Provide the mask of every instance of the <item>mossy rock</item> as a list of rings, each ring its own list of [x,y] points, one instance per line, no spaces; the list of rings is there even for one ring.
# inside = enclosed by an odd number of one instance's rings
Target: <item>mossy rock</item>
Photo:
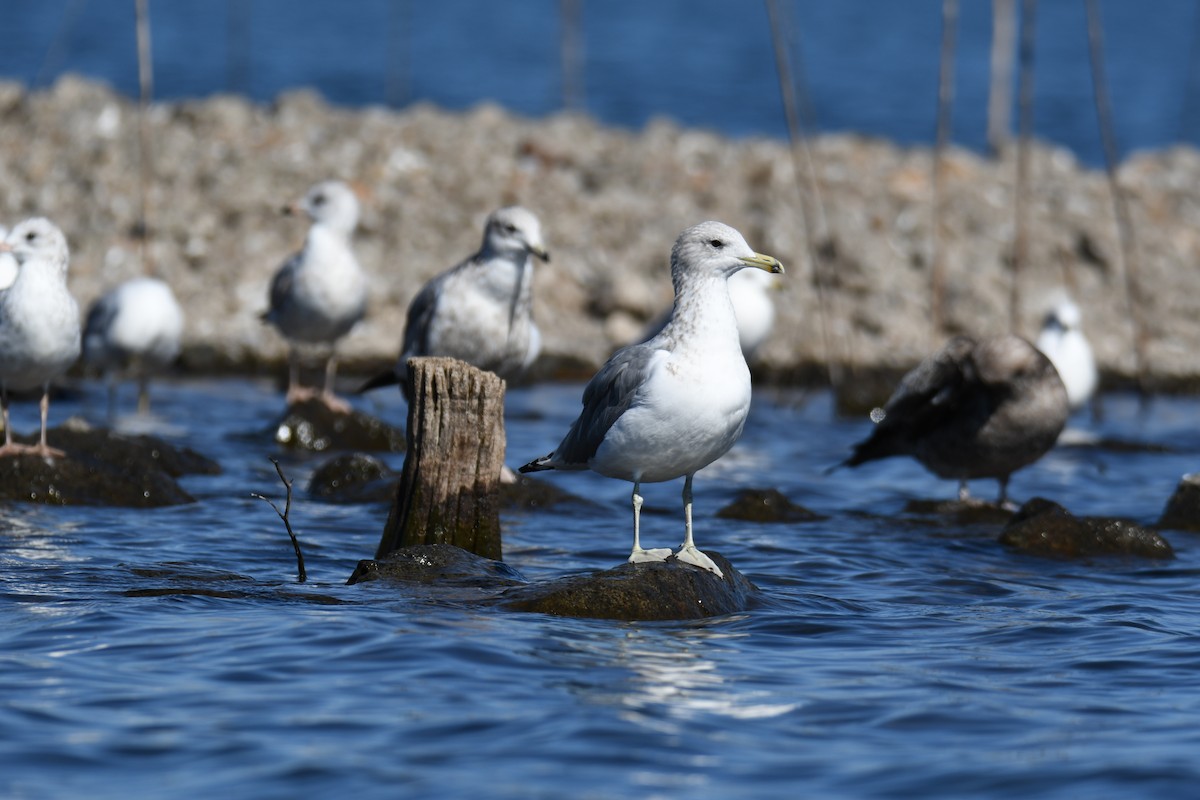
[[[439,543],[405,547],[394,550],[385,557],[360,561],[353,573],[347,581],[348,585],[377,580],[430,584],[448,584],[495,588],[500,590],[526,581],[518,571],[501,561],[484,558],[453,545]]]
[[[175,446],[151,436],[127,436],[73,423],[48,431],[48,443],[66,453],[66,457],[49,459],[31,453],[0,459],[0,499],[55,505],[76,505],[154,507],[191,503],[195,500],[175,481],[176,477],[188,474],[217,474],[221,469],[217,463],[189,449]],[[17,436],[17,440],[32,444],[36,438]]]
[[[317,469],[311,477],[307,488],[311,497],[328,502],[345,504],[390,502],[395,496],[399,475],[377,458],[363,453],[352,453],[338,456],[326,462]]]
[[[317,398],[292,404],[273,427],[271,433],[276,443],[285,448],[301,451],[321,452],[335,450],[378,452],[405,452],[406,440],[403,431],[375,417],[356,410],[346,413],[334,411]]]
[[[1157,523],[1157,527],[1196,532],[1200,532],[1200,473],[1193,473],[1182,476]]]
[[[1108,555],[1133,556],[1156,559],[1174,559],[1174,552],[1170,545],[1160,534],[1128,520],[1102,517],[1076,517],[1061,506],[1043,498],[1032,498],[1016,513],[1000,535],[1000,542],[1016,550],[1038,556],[1061,558],[1077,558]]]
[[[827,519],[824,515],[817,514],[802,506],[793,503],[777,489],[748,489],[743,491],[729,504],[716,512],[718,518],[744,520],[762,523],[784,523],[807,522]]]
[[[724,573],[723,579],[708,571],[679,561],[674,556],[663,562],[626,563],[609,570],[511,589],[500,598],[501,606],[510,610],[542,613],[560,616],[636,621],[701,619],[746,611],[758,589],[718,553],[707,551],[708,555]]]

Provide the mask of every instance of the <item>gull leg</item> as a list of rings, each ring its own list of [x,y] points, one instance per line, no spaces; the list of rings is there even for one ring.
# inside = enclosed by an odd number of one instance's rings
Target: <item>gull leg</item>
[[[9,399],[6,387],[0,386],[0,414],[2,414],[4,429],[4,445],[0,450],[0,454],[7,455],[14,454],[21,451],[13,444],[9,413]]]
[[[335,395],[333,389],[336,377],[337,361],[336,352],[331,352],[326,362],[325,379],[324,386],[320,398],[332,411],[339,413],[350,413],[351,409],[349,403]]]
[[[40,403],[40,413],[41,419],[40,436],[39,445],[33,450],[40,455],[47,458],[56,457],[65,457],[66,453],[61,450],[49,447],[47,441],[47,426],[49,402],[49,383],[47,382],[43,388],[43,393]]]
[[[632,497],[632,503],[634,514],[634,544],[628,562],[635,563],[658,561],[664,561],[670,556],[671,552],[668,548],[659,548],[648,550],[642,548],[640,544],[640,512],[644,499],[639,495],[640,483],[635,481]]]
[[[676,554],[676,559],[712,572],[720,578],[724,577],[719,567],[705,554],[695,547],[693,538],[692,509],[693,500],[692,485],[693,475],[689,474],[685,478],[683,493],[685,520],[685,539],[680,549]]]
[[[105,374],[107,407],[106,412],[107,421],[110,426],[115,422],[117,410],[117,380],[115,374],[111,371],[106,371]]]
[[[970,498],[970,494],[967,480],[960,480],[958,492],[958,498],[960,502],[967,502]]]
[[[139,372],[138,377],[138,401],[137,410],[139,415],[147,415],[150,411],[150,398],[148,385],[149,381],[148,375],[144,372]]]
[[[308,400],[314,396],[314,392],[310,389],[306,389],[300,385],[300,374],[298,353],[294,346],[289,345],[288,356],[289,373],[286,397],[286,402],[290,405]]]
[[[1009,510],[1016,510],[1016,505],[1008,498],[1007,491],[1009,476],[1006,475],[998,478],[1000,490],[997,502],[1000,507]]]

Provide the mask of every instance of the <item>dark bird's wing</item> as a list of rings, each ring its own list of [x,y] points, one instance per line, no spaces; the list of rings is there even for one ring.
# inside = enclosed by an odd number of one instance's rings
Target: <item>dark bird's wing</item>
[[[269,291],[269,309],[261,315],[263,320],[270,321],[276,311],[287,304],[295,279],[295,272],[302,254],[297,253],[292,255],[276,273],[273,277]]]
[[[555,452],[520,467],[522,472],[550,469],[585,469],[614,423],[631,405],[639,389],[648,377],[653,362],[661,351],[657,348],[646,344],[635,344],[616,352],[587,385],[583,394],[583,410]]]
[[[929,357],[907,374],[883,408],[871,413],[877,424],[870,437],[855,445],[853,454],[844,462],[843,466],[855,466],[864,462],[899,455],[910,455],[916,442],[951,420],[962,404],[967,387],[974,379],[969,359],[975,341],[961,336],[953,339],[941,350]]]

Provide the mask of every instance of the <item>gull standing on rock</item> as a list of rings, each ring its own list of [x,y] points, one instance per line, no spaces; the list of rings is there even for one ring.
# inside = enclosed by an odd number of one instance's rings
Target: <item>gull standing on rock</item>
[[[676,558],[724,576],[710,558],[695,547],[692,526],[692,485],[694,474],[725,454],[741,435],[751,402],[750,374],[740,346],[735,316],[727,285],[728,278],[747,266],[778,274],[784,269],[777,259],[753,252],[737,230],[718,222],[704,222],[682,232],[671,253],[671,271],[676,303],[664,330],[646,342],[621,349],[611,357],[584,389],[582,412],[558,447],[551,453],[520,468],[524,472],[552,469],[593,471],[633,483],[634,540],[629,562],[666,560],[670,549],[643,549],[640,544],[640,484],[685,478],[683,489],[685,538]]]
[[[66,286],[69,252],[65,237],[55,225],[45,218],[32,218],[19,223],[9,234],[1,247],[12,252],[20,267],[12,285],[0,294],[0,401],[5,431],[5,443],[0,449],[0,457],[29,452],[49,458],[63,456],[63,452],[48,446],[46,438],[50,382],[67,371],[80,354],[80,331],[78,306]],[[32,389],[42,387],[40,440],[38,445],[30,446],[13,442],[9,417],[9,391]]]
[[[302,250],[291,257],[276,273],[270,286],[270,307],[262,318],[275,326],[288,341],[289,378],[286,402],[290,404],[317,396],[334,411],[349,411],[348,403],[335,396],[333,389],[336,372],[336,342],[365,316],[368,283],[351,247],[350,239],[358,223],[359,203],[352,189],[341,181],[325,181],[312,187],[298,203],[285,207],[283,212],[291,214],[306,213],[312,222]],[[324,388],[320,393],[300,386],[298,347],[323,347],[326,351]]]
[[[1036,343],[1039,350],[1047,356],[1054,365],[1065,386],[1071,410],[1077,410],[1087,403],[1094,393],[1098,382],[1098,374],[1092,350],[1081,328],[1082,319],[1079,307],[1068,297],[1062,296],[1047,312]]]
[[[869,437],[855,446],[853,455],[842,464],[853,467],[868,461],[900,455],[912,456],[939,477],[959,480],[959,500],[968,500],[968,479],[997,478],[1000,485],[999,504],[1007,504],[1007,484],[1011,473],[1036,461],[1053,447],[1070,413],[1066,391],[1050,360],[1025,339],[1011,334],[977,340],[959,335],[907,374],[884,407],[870,413],[877,426]]]
[[[442,356],[455,358],[508,379],[522,372],[535,360],[540,350],[541,337],[532,315],[533,256],[549,262],[537,216],[521,206],[499,208],[488,217],[480,251],[426,283],[409,305],[400,356],[393,370],[374,377],[359,388],[360,392],[399,382],[407,397],[407,359],[419,356]]]
[[[158,278],[138,277],[122,283],[94,302],[87,314],[83,337],[83,357],[85,362],[103,371],[108,385],[108,412],[111,419],[115,412],[117,372],[127,370],[132,372],[138,381],[138,412],[144,414],[149,412],[148,382],[150,373],[165,369],[179,356],[184,320],[182,310],[169,285]]]

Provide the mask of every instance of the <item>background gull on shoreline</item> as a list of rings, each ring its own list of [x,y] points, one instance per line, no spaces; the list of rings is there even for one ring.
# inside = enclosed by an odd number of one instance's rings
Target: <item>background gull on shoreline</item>
[[[418,356],[442,356],[460,359],[480,369],[493,372],[507,380],[529,368],[541,350],[541,335],[532,315],[533,256],[548,262],[539,220],[530,210],[515,205],[493,211],[486,221],[482,244],[475,254],[429,281],[413,299],[408,309],[400,355],[391,371],[379,374],[361,386],[359,392],[399,383],[407,398],[407,359]]]
[[[277,272],[271,282],[269,298],[270,306],[262,318],[277,328],[289,343],[287,401],[289,405],[315,396],[335,411],[349,411],[349,405],[334,394],[337,363],[336,344],[365,316],[367,300],[367,281],[349,242],[359,220],[359,203],[352,189],[342,181],[324,181],[313,186],[300,201],[284,207],[286,214],[305,213],[312,222],[301,251],[292,256]],[[325,377],[321,392],[300,386],[301,349],[324,349]]]
[[[0,396],[6,440],[0,452],[4,456],[31,453],[45,457],[60,457],[66,454],[49,446],[46,440],[50,382],[68,370],[80,354],[80,330],[78,306],[67,287],[69,252],[65,236],[51,221],[40,217],[26,220],[15,226],[4,242],[4,247],[10,249],[20,266],[14,283],[0,294]],[[41,387],[39,443],[32,446],[14,442],[9,417],[9,391],[27,390]]]

